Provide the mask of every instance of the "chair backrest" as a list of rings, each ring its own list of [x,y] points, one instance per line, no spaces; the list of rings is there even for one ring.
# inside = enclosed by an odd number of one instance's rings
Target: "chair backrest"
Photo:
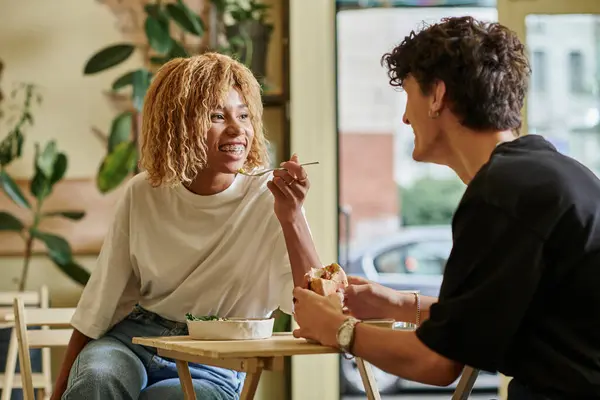
[[[49,296],[47,286],[42,286],[39,292],[33,291],[28,291],[22,292],[16,291],[4,292],[0,292],[0,324],[4,327],[3,325],[11,326],[14,321],[14,316],[13,307],[14,299],[18,297],[22,299],[25,307],[34,307],[49,308]]]
[[[479,373],[479,370],[468,366],[464,367],[463,372],[451,400],[467,400],[472,390]]]
[[[68,329],[49,329],[52,328],[70,327],[70,322],[75,310],[74,308],[56,308],[34,309],[26,309],[23,298],[15,297],[13,306],[15,323],[15,328],[18,342],[19,358],[23,392],[25,400],[34,399],[34,392],[32,380],[32,370],[29,350],[32,348],[43,348],[67,346],[72,333],[72,328]],[[34,326],[43,328],[40,330],[30,330],[27,328]]]

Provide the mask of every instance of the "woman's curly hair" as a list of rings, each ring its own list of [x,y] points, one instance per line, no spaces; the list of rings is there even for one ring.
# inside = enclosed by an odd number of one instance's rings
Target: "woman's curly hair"
[[[206,167],[207,159],[206,135],[211,126],[210,114],[212,110],[223,105],[232,87],[238,89],[249,110],[250,120],[254,130],[254,139],[245,165],[248,169],[268,164],[267,142],[263,130],[263,109],[260,86],[251,71],[241,63],[227,56],[216,53],[205,53],[194,57],[172,59],[161,67],[156,74],[145,96],[141,137],[141,167],[147,171],[148,181],[155,187],[162,185],[175,186],[181,183],[190,183],[196,176],[199,171]]]
[[[528,86],[531,71],[524,47],[514,32],[497,23],[488,23],[466,16],[441,19],[440,23],[430,25],[416,34],[414,30],[396,48],[383,56],[382,63],[387,67],[391,86],[401,87],[404,80],[409,74],[415,78],[424,94],[429,94],[435,82],[441,80],[446,84],[446,100],[449,107],[460,119],[464,126],[477,130],[518,130],[521,125],[521,111]]]

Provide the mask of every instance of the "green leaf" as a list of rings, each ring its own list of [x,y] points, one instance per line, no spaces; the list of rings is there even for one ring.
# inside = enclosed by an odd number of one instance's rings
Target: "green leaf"
[[[30,190],[31,194],[35,196],[39,201],[41,201],[50,195],[51,191],[52,191],[49,179],[45,176],[43,172],[37,167],[34,177],[30,183]]]
[[[137,150],[134,142],[123,142],[116,146],[113,152],[108,154],[103,161],[100,167],[97,177],[97,188],[103,193],[107,193],[120,185],[127,176],[134,168],[137,162]]]
[[[90,275],[87,271],[72,259],[72,251],[68,242],[62,237],[52,234],[43,232],[36,230],[32,230],[31,235],[44,243],[48,251],[48,254],[51,260],[57,265],[59,269],[76,282],[85,285],[89,279]]]
[[[113,82],[112,87],[113,90],[118,90],[129,85],[133,85],[133,79],[134,71],[131,71],[123,75]]]
[[[187,52],[179,42],[175,41],[174,41],[172,50],[169,54],[171,58],[175,58],[180,57],[184,58],[190,56]]]
[[[164,9],[164,8],[157,4],[147,4],[143,7],[145,11],[148,16],[151,16],[157,20],[163,27],[168,33],[169,29],[169,16]]]
[[[30,183],[30,192],[40,201],[42,201],[52,193],[53,186],[64,177],[68,166],[68,159],[64,153],[58,153],[55,157],[54,162],[51,168],[51,175],[47,176],[45,172],[42,171],[38,163],[36,163],[34,177]],[[37,155],[39,150],[36,146],[36,159],[40,159],[41,155]]]
[[[12,231],[19,232],[23,230],[24,224],[16,217],[8,212],[0,211],[0,231]]]
[[[167,11],[175,23],[185,31],[198,36],[202,36],[204,32],[204,24],[201,18],[190,9],[180,0],[178,0],[177,4],[167,4]]]
[[[48,251],[50,257],[55,263],[63,265],[72,261],[72,254],[70,245],[64,238],[50,233],[42,232],[36,229],[32,229],[30,232],[33,237],[42,241],[45,245]]]
[[[168,32],[165,28],[158,20],[151,16],[147,16],[145,23],[145,32],[149,43],[152,48],[161,54],[165,54],[169,52],[172,47],[173,41]]]
[[[132,123],[132,112],[127,111],[120,114],[113,120],[110,133],[108,140],[108,152],[111,153],[118,144],[129,141],[131,137]]]
[[[45,213],[42,215],[45,217],[53,217],[60,216],[69,219],[77,221],[82,219],[85,215],[86,213],[83,211],[55,211],[51,212]]]
[[[150,84],[151,74],[146,70],[138,70],[134,72],[133,81],[133,100],[134,106],[137,110],[141,112],[143,107],[144,98],[147,90]]]
[[[153,64],[162,65],[164,64],[172,58],[169,56],[152,56],[154,57],[150,57],[150,62]]]
[[[46,145],[43,151],[40,154],[38,145],[36,142],[36,151],[35,166],[40,169],[43,174],[49,179],[53,174],[54,165],[57,157],[56,141],[50,140]]]
[[[51,185],[55,184],[63,178],[66,172],[68,165],[68,161],[67,156],[63,153],[59,153],[56,158],[53,168],[53,173],[50,180]]]
[[[16,183],[4,170],[0,170],[0,185],[9,198],[16,204],[24,208],[31,208],[31,205],[25,197]]]
[[[59,263],[53,259],[58,268],[66,275],[74,281],[84,286],[86,285],[90,277],[90,273],[85,269],[74,261],[72,260],[64,264]]]
[[[100,72],[115,66],[121,63],[129,58],[135,50],[135,46],[130,44],[118,44],[116,45],[108,46],[95,54],[87,61],[84,70],[84,75],[88,75]]]
[[[17,128],[16,128],[6,136],[0,143],[0,166],[5,166],[10,164],[14,160],[21,157],[24,139],[24,136],[21,131]]]

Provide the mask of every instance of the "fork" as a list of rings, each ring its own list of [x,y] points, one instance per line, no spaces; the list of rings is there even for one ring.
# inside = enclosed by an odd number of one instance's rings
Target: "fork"
[[[285,170],[285,168],[278,167],[280,168],[275,168],[264,170],[254,173],[250,173],[246,172],[242,169],[239,169],[237,172],[243,175],[254,177],[256,177],[261,176],[276,170]],[[303,163],[299,165],[301,166],[305,166],[319,164],[318,160],[317,162],[313,162]]]

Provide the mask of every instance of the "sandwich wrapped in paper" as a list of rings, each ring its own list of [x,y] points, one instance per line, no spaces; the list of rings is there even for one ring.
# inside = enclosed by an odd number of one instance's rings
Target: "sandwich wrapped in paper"
[[[343,303],[343,289],[348,286],[348,280],[345,272],[338,263],[334,263],[320,268],[313,268],[306,274],[307,284],[307,288],[321,295],[326,296],[333,294],[338,294]]]

